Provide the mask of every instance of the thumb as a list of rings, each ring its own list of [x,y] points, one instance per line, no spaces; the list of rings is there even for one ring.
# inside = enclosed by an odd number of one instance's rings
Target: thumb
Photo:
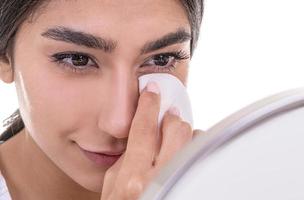
[[[200,135],[206,135],[207,133],[207,132],[199,129],[195,129],[193,132],[193,138],[194,138]]]
[[[106,196],[114,187],[117,177],[121,169],[122,164],[124,159],[125,153],[123,153],[119,159],[106,171],[104,178],[103,184],[103,188],[102,192],[103,196]]]

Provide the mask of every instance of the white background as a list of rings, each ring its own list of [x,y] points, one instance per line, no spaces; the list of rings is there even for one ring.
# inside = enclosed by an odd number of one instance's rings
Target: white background
[[[200,128],[205,130],[229,115],[254,102],[270,95],[286,90],[303,86],[304,50],[304,0],[205,0],[205,10],[199,43],[194,55],[190,71],[188,87],[193,109],[194,119],[194,128]],[[18,106],[14,84],[7,85],[0,81],[0,119],[2,120],[11,114]]]

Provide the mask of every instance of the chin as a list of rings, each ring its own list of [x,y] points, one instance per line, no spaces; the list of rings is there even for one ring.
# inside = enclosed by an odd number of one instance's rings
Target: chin
[[[101,184],[95,185],[97,184],[93,185],[94,184],[90,185],[87,185],[83,186],[84,188],[92,192],[99,193],[101,194],[102,190],[103,184]]]
[[[100,179],[95,178],[93,179],[88,176],[85,177],[81,180],[79,180],[78,178],[77,183],[87,190],[93,192],[97,193],[101,193],[102,192],[103,184],[103,177],[102,179],[98,178]]]

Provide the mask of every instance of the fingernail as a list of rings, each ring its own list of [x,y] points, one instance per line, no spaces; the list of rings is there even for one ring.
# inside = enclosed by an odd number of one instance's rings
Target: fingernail
[[[148,92],[152,92],[158,94],[159,94],[159,88],[157,84],[155,83],[157,82],[149,82],[146,87],[146,89]]]
[[[168,110],[170,114],[177,115],[175,116],[180,116],[180,112],[178,108],[176,107],[170,107],[170,109]]]

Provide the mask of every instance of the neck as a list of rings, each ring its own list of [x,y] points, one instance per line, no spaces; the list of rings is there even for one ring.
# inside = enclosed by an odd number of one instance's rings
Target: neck
[[[1,153],[0,158],[1,172],[7,183],[8,188],[13,199],[42,199],[46,200],[50,199],[67,200],[100,200],[100,194],[87,190],[75,182],[56,166],[37,145],[30,135],[25,132],[25,128],[22,131],[1,145],[0,151]]]

